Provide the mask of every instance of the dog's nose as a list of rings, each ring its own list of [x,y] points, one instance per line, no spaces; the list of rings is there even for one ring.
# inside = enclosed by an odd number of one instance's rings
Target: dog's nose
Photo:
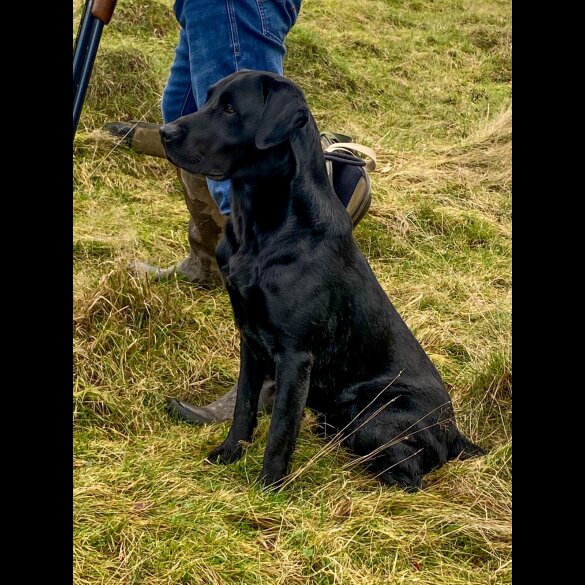
[[[182,139],[185,133],[185,129],[181,127],[174,124],[165,124],[160,129],[160,133],[161,141],[165,144],[169,144],[173,143],[178,144]]]

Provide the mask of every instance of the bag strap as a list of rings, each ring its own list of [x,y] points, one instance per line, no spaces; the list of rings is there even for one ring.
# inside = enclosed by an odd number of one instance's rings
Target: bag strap
[[[342,149],[351,151],[365,155],[368,159],[365,164],[367,171],[372,171],[376,168],[377,159],[374,150],[366,146],[357,143],[349,142],[337,142],[327,146],[324,150],[325,153],[331,153]]]
[[[337,133],[325,131],[320,133],[321,139],[326,141],[326,147],[332,143],[345,142],[352,142],[352,137],[348,135]]]
[[[324,157],[326,161],[333,161],[338,162],[352,166],[356,166],[365,167],[367,163],[364,159],[357,156],[347,151],[343,150],[336,150],[332,152],[324,152]]]

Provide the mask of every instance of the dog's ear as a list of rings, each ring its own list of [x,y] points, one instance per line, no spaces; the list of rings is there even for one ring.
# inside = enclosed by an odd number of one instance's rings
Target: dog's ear
[[[255,139],[256,148],[263,150],[275,146],[290,138],[294,130],[301,128],[306,124],[309,118],[308,108],[302,94],[295,86],[269,77],[263,80],[263,86],[265,98],[265,105]]]

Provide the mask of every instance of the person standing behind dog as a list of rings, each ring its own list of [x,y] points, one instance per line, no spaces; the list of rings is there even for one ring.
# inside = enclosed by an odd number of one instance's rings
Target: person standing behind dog
[[[179,39],[169,77],[162,95],[162,116],[165,124],[196,111],[205,103],[209,87],[230,74],[243,69],[267,71],[282,75],[285,52],[285,39],[297,19],[302,0],[176,0],[174,6],[175,15],[181,27]],[[220,283],[219,271],[215,257],[215,248],[222,234],[230,208],[229,192],[230,181],[217,182],[178,168],[177,172],[184,189],[185,201],[190,214],[188,233],[190,248],[188,257],[166,269],[140,262],[133,263],[133,271],[150,274],[156,282],[174,276],[198,284]],[[111,122],[104,127],[111,133],[122,137],[124,142],[138,152],[165,157],[159,134],[160,125],[151,123]],[[228,419],[233,416],[236,394],[236,386],[217,400],[205,406],[197,407],[172,399],[167,406],[170,412],[190,422],[207,424]],[[259,408],[268,407],[274,398],[274,381],[267,381],[260,398]]]
[[[302,0],[176,0],[173,8],[181,29],[174,59],[162,98],[162,116],[165,124],[198,110],[205,103],[209,87],[230,74],[243,69],[268,71],[282,75],[285,52],[285,39],[297,19]],[[188,257],[169,268],[163,269],[140,262],[134,262],[134,271],[151,274],[158,282],[174,275],[188,281],[201,284],[220,281],[215,255],[215,248],[223,231],[230,208],[229,194],[230,181],[213,181],[177,168],[185,193],[185,199],[190,215],[188,234],[190,249]],[[104,126],[108,131],[120,136],[136,150],[150,154],[157,151],[164,157],[157,124],[113,122]]]

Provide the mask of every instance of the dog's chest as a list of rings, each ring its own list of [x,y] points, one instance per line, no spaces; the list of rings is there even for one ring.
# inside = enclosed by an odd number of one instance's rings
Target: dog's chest
[[[262,285],[259,265],[254,259],[244,258],[238,255],[234,255],[227,264],[227,268],[224,272],[224,279],[230,298],[236,323],[247,343],[257,356],[264,356],[268,360],[272,359],[278,344],[278,333],[271,325],[266,295]]]
[[[265,315],[266,300],[262,289],[260,264],[256,255],[237,252],[230,257],[223,272],[224,279],[230,296],[236,319],[239,325],[243,324],[260,323],[264,320]]]

